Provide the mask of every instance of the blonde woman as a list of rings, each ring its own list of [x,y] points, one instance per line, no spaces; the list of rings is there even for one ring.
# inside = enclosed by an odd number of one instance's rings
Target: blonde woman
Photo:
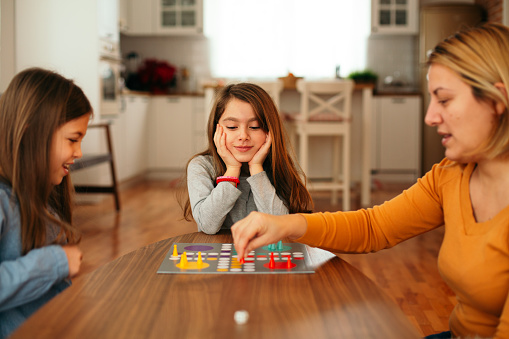
[[[446,158],[410,188],[392,200],[371,209],[348,212],[301,214],[279,217],[254,212],[231,228],[238,253],[245,256],[252,249],[288,237],[298,242],[341,252],[365,253],[389,248],[405,240],[441,226],[445,226],[445,234],[438,260],[438,268],[443,278],[455,293],[458,302],[450,317],[450,331],[430,336],[430,338],[445,338],[456,337],[509,338],[509,128],[508,109],[509,67],[509,28],[499,24],[487,24],[481,27],[462,31],[438,44],[429,58],[428,88],[431,98],[425,119],[427,124],[436,128],[442,139]]]

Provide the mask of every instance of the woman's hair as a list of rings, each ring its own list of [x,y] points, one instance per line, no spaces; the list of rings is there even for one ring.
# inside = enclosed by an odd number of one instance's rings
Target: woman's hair
[[[441,42],[434,49],[428,59],[427,65],[439,64],[447,67],[458,74],[467,85],[471,86],[473,95],[477,100],[490,103],[501,102],[505,105],[505,112],[499,116],[498,124],[494,126],[491,137],[480,147],[479,151],[484,153],[491,159],[509,152],[509,136],[508,101],[507,92],[503,92],[494,85],[501,82],[505,87],[506,91],[509,90],[509,28],[503,25],[495,23],[488,23],[479,26],[460,31]]]
[[[192,159],[200,155],[207,155],[212,156],[215,173],[212,173],[213,178],[222,175],[226,172],[226,165],[218,153],[214,141],[214,135],[220,119],[225,110],[228,103],[235,99],[249,103],[253,109],[263,131],[270,132],[272,139],[272,145],[264,162],[263,167],[276,192],[288,208],[290,213],[309,212],[313,207],[312,199],[302,180],[306,176],[295,165],[287,147],[287,136],[280,117],[278,110],[269,94],[259,86],[251,83],[239,83],[229,85],[221,89],[217,95],[215,103],[209,116],[207,127],[208,149],[192,157]],[[185,202],[183,206],[185,219],[189,221],[192,214],[188,193],[186,189],[184,198]]]
[[[72,196],[74,190],[69,176],[64,177],[61,184],[54,186],[50,181],[50,157],[53,135],[58,128],[67,122],[92,112],[92,107],[81,89],[71,81],[54,72],[38,68],[29,68],[16,75],[0,98],[0,179],[11,186],[14,193],[12,199],[16,198],[20,204],[22,249],[23,253],[47,245],[46,234],[48,226],[52,223],[61,229],[55,242],[62,244],[66,243],[75,244],[81,239],[76,228],[72,226]]]

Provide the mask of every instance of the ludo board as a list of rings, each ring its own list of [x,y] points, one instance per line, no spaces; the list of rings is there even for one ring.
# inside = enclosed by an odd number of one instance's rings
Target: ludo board
[[[232,243],[178,243],[174,244],[165,257],[157,272],[161,274],[249,274],[314,273],[314,269],[311,265],[308,251],[305,245],[297,243],[280,243],[268,245],[251,252],[245,259],[243,263],[239,261],[234,247]]]

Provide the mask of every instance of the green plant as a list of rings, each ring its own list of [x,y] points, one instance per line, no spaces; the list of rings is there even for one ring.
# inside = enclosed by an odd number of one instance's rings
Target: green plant
[[[359,71],[355,71],[349,74],[348,78],[353,80],[358,83],[367,82],[371,83],[376,81],[378,77],[378,75],[374,72],[370,70],[366,69],[367,70]]]

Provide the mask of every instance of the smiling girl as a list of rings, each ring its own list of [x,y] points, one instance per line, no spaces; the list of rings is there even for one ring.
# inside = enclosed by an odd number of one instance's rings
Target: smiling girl
[[[0,339],[8,336],[28,317],[53,297],[70,285],[70,279],[78,273],[83,255],[77,245],[80,237],[77,230],[72,224],[71,197],[74,190],[69,177],[69,167],[76,159],[81,157],[81,142],[86,133],[92,109],[82,90],[71,81],[55,73],[43,69],[33,68],[24,71],[15,76],[7,89],[0,98]]]
[[[187,167],[187,184],[188,194],[184,199],[184,217],[189,221],[191,215],[197,223],[199,231],[214,235],[222,228],[228,229],[237,221],[245,217],[252,211],[259,211],[276,215],[309,211],[312,207],[312,200],[287,149],[285,132],[277,109],[268,93],[258,86],[249,82],[225,86],[218,95],[208,120],[208,149],[192,158]]]

